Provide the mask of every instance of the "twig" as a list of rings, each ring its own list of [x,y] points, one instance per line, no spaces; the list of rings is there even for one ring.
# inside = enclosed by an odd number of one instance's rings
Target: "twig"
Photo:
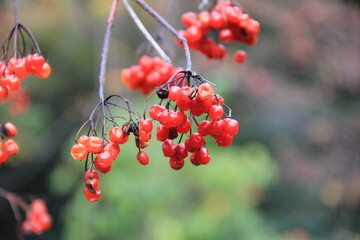
[[[15,23],[17,25],[19,24],[19,20],[17,6],[17,0],[13,0],[14,17]]]
[[[171,59],[170,58],[162,49],[147,30],[132,8],[128,1],[129,0],[123,0],[125,6],[130,15],[135,23],[139,29],[151,44],[165,62],[167,62],[171,63]]]
[[[142,0],[132,0],[134,1],[152,16],[163,26],[180,41],[184,48],[185,54],[186,65],[186,69],[187,71],[191,71],[192,67],[191,58],[189,47],[187,43],[187,40],[178,33],[170,24],[153,9],[145,2]]]
[[[107,25],[106,30],[104,37],[103,46],[101,57],[100,73],[99,78],[99,96],[102,103],[104,100],[104,94],[105,74],[106,68],[107,58],[109,47],[110,38],[112,33],[112,29],[114,24],[118,2],[118,0],[113,0],[112,4],[107,21]]]

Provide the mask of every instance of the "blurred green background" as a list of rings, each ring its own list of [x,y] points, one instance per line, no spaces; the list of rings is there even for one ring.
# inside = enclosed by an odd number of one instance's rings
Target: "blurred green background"
[[[194,167],[187,161],[183,170],[175,171],[168,166],[168,160],[160,154],[160,144],[153,139],[147,149],[152,163],[144,167],[136,162],[136,149],[129,143],[123,148],[110,173],[101,176],[102,199],[96,203],[88,203],[83,195],[83,162],[73,161],[69,153],[77,130],[88,117],[91,110],[98,101],[97,95],[100,54],[107,15],[111,4],[111,0],[19,0],[19,11],[21,22],[32,30],[53,69],[51,77],[45,80],[32,77],[22,82],[30,95],[31,102],[29,110],[16,116],[8,110],[11,102],[0,105],[1,122],[13,121],[20,131],[16,138],[22,151],[0,168],[0,186],[23,196],[31,197],[36,196],[45,199],[54,220],[54,228],[40,236],[29,236],[28,239],[96,240],[131,239],[181,240],[185,239],[292,240],[326,239],[337,240],[360,240],[360,9],[357,1],[324,0],[276,0],[238,1],[262,25],[259,43],[255,47],[229,46],[232,52],[241,47],[248,51],[248,61],[240,66],[232,61],[231,54],[223,61],[209,60],[197,52],[192,52],[194,71],[218,85],[216,89],[233,109],[233,117],[241,123],[241,131],[230,148],[220,149],[211,139],[208,147],[213,160],[208,166]],[[131,99],[141,112],[145,98],[136,92],[129,93],[120,80],[120,70],[137,62],[145,42],[143,37],[129,17],[120,1],[108,62],[106,89],[107,94],[121,94]],[[15,239],[15,221],[7,202],[0,200],[0,240]],[[196,11],[199,1],[174,1],[167,15],[169,22],[179,29],[183,28],[178,20],[184,11]],[[13,24],[11,1],[0,0],[0,36],[5,36]],[[177,66],[184,66],[184,55],[165,31],[165,46]],[[157,33],[162,27],[134,5],[141,18],[152,33]],[[165,15],[169,1],[149,1],[160,14]]]

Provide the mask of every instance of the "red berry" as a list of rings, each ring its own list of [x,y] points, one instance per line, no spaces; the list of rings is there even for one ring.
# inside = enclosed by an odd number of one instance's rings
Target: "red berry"
[[[210,134],[215,135],[222,135],[224,131],[224,124],[223,120],[218,120],[220,121],[212,121],[210,127]]]
[[[176,170],[180,170],[184,165],[184,162],[185,164],[183,157],[182,159],[178,159],[175,157],[171,157],[169,161],[169,163],[172,169]]]
[[[110,141],[115,143],[120,144],[122,141],[124,136],[124,132],[121,128],[117,127],[115,127],[111,129],[109,134],[110,138]]]
[[[48,63],[44,63],[40,72],[38,73],[40,74],[35,75],[41,78],[48,78],[50,76],[51,72],[51,68],[49,64]]]
[[[245,62],[247,55],[246,51],[242,50],[239,50],[234,53],[234,57],[233,57],[235,62],[240,63],[241,63]]]
[[[212,119],[214,121],[219,121],[222,117],[224,113],[224,111],[222,107],[223,106],[218,105],[214,105],[210,107],[209,111],[209,115],[210,119]]]
[[[8,156],[8,154],[2,149],[0,149],[0,164],[5,162],[7,160]]]
[[[205,144],[205,140],[204,136],[203,136],[198,133],[194,133],[190,135],[189,138],[191,146],[196,147],[194,148],[199,148],[203,146]]]
[[[74,158],[72,159],[78,160],[82,160],[87,157],[88,152],[84,145],[80,144],[77,144],[73,145],[70,152],[72,157]]]
[[[233,140],[233,136],[225,133],[224,134],[217,138],[216,137],[216,142],[219,146],[223,147],[227,147],[231,145]]]
[[[169,138],[169,134],[170,130],[168,127],[161,125],[160,124],[157,128],[157,130],[156,137],[158,141],[164,141]]]
[[[181,17],[181,21],[184,26],[188,27],[192,26],[196,24],[197,20],[196,18],[197,18],[195,13],[191,12],[188,12],[184,13]]]
[[[86,180],[92,178],[100,179],[99,178],[99,176],[97,172],[93,170],[87,170],[85,173],[85,178]]]
[[[15,136],[16,134],[17,136],[18,131],[14,124],[10,123],[12,122],[8,122],[4,124],[4,126],[6,130],[7,134],[7,138],[11,138]]]
[[[224,126],[224,132],[231,135],[235,135],[238,134],[239,130],[239,125],[238,121],[237,121],[234,119],[229,118],[225,118],[224,120],[223,118]]]
[[[89,202],[93,202],[98,201],[98,200],[101,196],[101,192],[100,191],[96,192],[92,192],[92,191],[85,187],[84,190],[84,194],[87,199]]]
[[[180,98],[181,88],[177,86],[172,86],[171,88],[170,86],[169,92],[168,99],[174,101],[178,101]]]
[[[138,151],[137,158],[138,162],[143,165],[147,165],[150,161],[150,160],[146,152],[144,151],[140,151],[139,153]]]
[[[198,130],[199,134],[203,135],[201,136],[206,136],[210,134],[210,128],[211,122],[206,120],[204,120],[200,122],[198,126]]]
[[[4,150],[6,153],[7,154],[11,156],[12,155],[14,155],[18,153],[19,152],[19,148],[17,144],[14,140],[10,139],[6,141],[5,140],[4,146],[3,144]]]
[[[207,149],[205,148],[201,148],[197,154],[197,160],[199,164],[204,165],[205,165],[209,163],[211,158],[209,155],[209,153]]]
[[[175,128],[178,133],[184,134],[189,132],[191,128],[191,123],[189,119],[186,119],[186,122],[182,125]]]
[[[0,84],[0,101],[3,101],[7,99],[8,97],[8,88],[5,86],[1,86]],[[1,85],[1,81],[0,83]]]
[[[192,154],[191,152],[190,159],[191,163],[196,166],[200,165],[199,161],[198,163],[197,152],[193,152]]]
[[[94,161],[98,163],[97,164],[100,168],[104,169],[109,167],[113,164],[114,160],[112,155],[111,152],[107,151],[105,151],[98,154]]]
[[[214,105],[218,105],[222,106],[224,104],[224,100],[219,94],[215,94],[213,98],[212,99],[212,104]]]
[[[149,119],[144,119],[144,118],[140,120],[139,126],[139,130],[144,131],[146,133],[151,133],[153,128],[153,125],[151,120]]]
[[[21,84],[21,82],[20,78],[15,75],[6,75],[6,76],[2,78],[0,83],[4,88],[5,86],[7,87],[9,91],[15,91],[19,89]]]
[[[102,150],[102,143],[103,143],[102,139],[96,136],[90,136],[88,142],[89,140],[88,152],[93,153],[100,153]]]
[[[166,111],[166,108],[163,106],[158,105],[154,105],[150,108],[149,112],[149,116],[154,119],[157,120],[159,120],[160,116]]]
[[[188,155],[188,153],[185,147],[185,144],[183,143],[179,143],[176,147],[175,149],[176,153],[175,157],[179,159],[186,158]]]
[[[167,140],[163,142],[162,147],[163,155],[166,157],[171,157],[175,155],[176,151],[176,145],[173,140]]]

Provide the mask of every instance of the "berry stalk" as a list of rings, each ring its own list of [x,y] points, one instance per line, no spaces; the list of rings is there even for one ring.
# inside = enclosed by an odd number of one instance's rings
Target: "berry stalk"
[[[100,73],[99,78],[99,96],[102,103],[104,100],[104,94],[105,74],[106,68],[107,58],[109,47],[110,40],[115,19],[118,2],[118,0],[113,0],[112,4],[107,21],[106,31],[104,36],[103,47],[101,57]]]
[[[147,30],[135,12],[132,8],[128,1],[129,0],[123,0],[125,6],[130,15],[135,23],[139,29],[150,43],[164,61],[167,62],[171,63],[171,59],[170,58],[163,50]]]
[[[153,17],[165,28],[180,41],[184,48],[186,64],[186,69],[187,71],[191,71],[192,67],[191,57],[189,47],[187,43],[187,40],[176,31],[168,22],[153,9],[145,2],[142,0],[132,0],[134,1],[140,6]]]

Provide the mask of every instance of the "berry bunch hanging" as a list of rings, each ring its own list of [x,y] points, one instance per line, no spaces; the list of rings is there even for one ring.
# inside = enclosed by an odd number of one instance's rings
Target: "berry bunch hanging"
[[[4,124],[0,124],[0,137],[2,141],[0,141],[0,164],[4,163],[8,158],[10,156],[16,155],[19,151],[19,147],[17,143],[12,138],[17,135],[18,131],[14,124],[10,123],[12,122],[8,122]]]
[[[97,201],[101,197],[100,184],[98,173],[94,169],[94,168],[104,174],[110,171],[115,160],[120,153],[120,145],[128,143],[130,134],[135,135],[135,143],[139,151],[137,158],[140,163],[145,165],[150,161],[146,153],[140,150],[148,147],[148,142],[151,138],[152,124],[151,120],[140,117],[135,108],[128,100],[118,95],[112,95],[107,98],[96,106],[88,119],[79,130],[78,135],[83,132],[86,126],[89,127],[85,135],[80,136],[75,142],[70,151],[72,157],[76,160],[85,160],[85,183],[84,194],[89,202]],[[125,111],[125,115],[114,115],[115,110],[117,112]],[[109,125],[113,127],[108,131]],[[97,135],[100,129],[101,134]]]
[[[169,163],[171,168],[178,170],[184,166],[184,160],[190,152],[190,161],[195,165],[205,165],[209,163],[211,158],[207,149],[205,137],[209,135],[216,139],[216,143],[222,147],[228,147],[233,142],[233,135],[237,135],[239,128],[238,122],[231,118],[231,110],[225,105],[223,99],[220,95],[215,94],[211,84],[200,76],[187,71],[182,71],[177,73],[165,84],[157,89],[156,92],[160,100],[159,104],[152,105],[149,111],[149,116],[161,124],[157,127],[156,134],[157,140],[163,142],[162,147],[163,155],[170,158]],[[227,107],[230,110],[228,114],[225,113],[223,107]],[[198,118],[200,117],[206,118],[199,123]],[[174,141],[180,136],[178,143]],[[182,142],[184,135],[188,137]],[[174,77],[181,75],[181,77]]]
[[[138,64],[122,70],[121,73],[121,78],[123,82],[127,85],[129,90],[135,90],[139,89],[142,94],[148,94],[153,91],[157,87],[162,85],[175,73],[181,69],[176,68],[170,63],[164,61],[158,57],[152,58],[148,56],[142,56],[139,60]]]
[[[260,30],[260,26],[259,22],[253,19],[240,8],[236,6],[233,6],[231,0],[219,0],[216,4],[212,11],[202,11],[197,14],[193,12],[184,13],[181,18],[182,24],[187,28],[178,32],[188,41],[188,43],[190,48],[200,51],[209,58],[216,59],[223,59],[227,54],[227,50],[223,44],[217,42],[207,34],[212,31],[216,33],[220,42],[225,43],[230,43],[241,42],[250,45],[256,44],[258,38],[258,34]],[[239,50],[234,53],[233,59],[240,64],[246,60],[246,52],[243,50]],[[176,42],[181,45],[179,41]]]
[[[44,57],[41,54],[40,48],[31,32],[23,25],[17,22],[8,34],[0,46],[2,53],[0,57],[0,101],[4,101],[8,98],[9,92],[16,91],[20,88],[22,80],[26,79],[31,74],[40,78],[48,78],[51,72],[51,68]],[[29,44],[32,46],[29,48]]]
[[[30,208],[31,209],[27,208],[26,215],[26,219],[21,225],[21,229],[22,233],[27,234],[33,233],[39,235],[46,231],[50,229],[52,225],[52,219],[48,212],[47,207],[44,201],[40,199],[36,199],[30,203]]]

